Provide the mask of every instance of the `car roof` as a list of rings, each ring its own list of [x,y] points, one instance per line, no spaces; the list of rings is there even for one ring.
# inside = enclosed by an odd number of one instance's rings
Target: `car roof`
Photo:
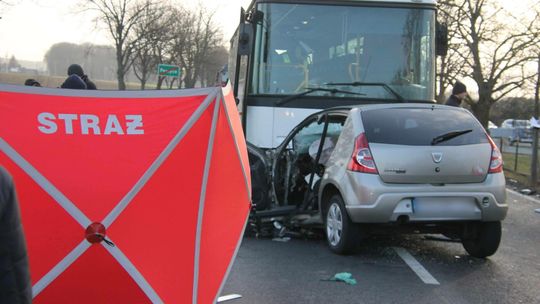
[[[371,104],[354,106],[353,108],[361,109],[361,111],[370,110],[382,109],[401,108],[428,108],[441,109],[454,110],[458,110],[467,111],[464,109],[459,107],[455,107],[449,106],[433,103],[387,103],[385,104]]]
[[[379,103],[375,104],[366,104],[346,106],[341,106],[329,108],[313,114],[313,115],[325,113],[330,112],[348,112],[354,109],[359,109],[360,111],[381,109],[400,108],[430,108],[441,109],[463,111],[467,111],[464,109],[459,107],[455,107],[449,106],[433,103]]]

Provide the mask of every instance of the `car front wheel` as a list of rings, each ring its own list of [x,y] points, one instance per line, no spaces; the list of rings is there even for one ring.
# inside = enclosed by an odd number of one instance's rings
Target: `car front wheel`
[[[470,255],[479,258],[484,258],[493,255],[497,250],[499,246],[501,238],[501,224],[500,220],[495,222],[483,222],[468,224],[465,230],[469,230],[462,239],[463,246]]]
[[[351,221],[344,206],[344,202],[340,195],[333,195],[329,201],[329,207],[326,213],[325,223],[325,227],[328,246],[334,253],[343,254],[350,253],[355,246],[358,239],[358,226]]]

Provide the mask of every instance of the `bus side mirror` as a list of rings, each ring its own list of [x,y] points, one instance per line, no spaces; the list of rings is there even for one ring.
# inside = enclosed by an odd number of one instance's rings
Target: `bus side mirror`
[[[442,24],[438,22],[436,24],[436,35],[435,39],[436,49],[436,55],[439,56],[446,56],[448,52],[448,28],[446,24]]]
[[[241,23],[239,27],[238,46],[238,55],[251,55],[253,36],[253,25],[249,23]]]

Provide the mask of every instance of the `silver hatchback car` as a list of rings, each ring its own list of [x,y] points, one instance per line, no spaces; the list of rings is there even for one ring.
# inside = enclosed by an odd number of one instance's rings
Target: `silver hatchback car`
[[[322,224],[326,233],[328,245],[335,253],[347,253],[357,245],[362,237],[380,228],[442,234],[460,240],[468,253],[476,257],[488,257],[497,251],[501,237],[501,223],[507,213],[505,182],[501,153],[473,115],[465,109],[431,104],[379,104],[358,106],[353,108],[333,108],[311,115],[295,128],[276,150],[264,153],[250,146],[250,161],[260,166],[251,166],[254,183],[254,199],[257,204],[256,216],[274,219],[278,216],[284,216],[294,225]],[[264,171],[270,171],[270,192],[264,192]]]

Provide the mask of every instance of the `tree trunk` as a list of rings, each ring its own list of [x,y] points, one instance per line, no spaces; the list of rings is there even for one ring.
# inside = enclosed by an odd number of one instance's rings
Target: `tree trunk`
[[[158,76],[158,80],[156,88],[157,90],[161,90],[163,82],[165,79],[165,77],[162,77]]]
[[[185,75],[187,76],[184,81],[185,83],[185,87],[188,88],[193,88],[195,85],[195,81],[191,76]]]
[[[116,72],[116,78],[118,81],[118,90],[123,91],[126,89],[126,82],[124,79],[124,65],[120,62],[118,62],[118,68]]]
[[[123,73],[120,71],[117,72],[118,88],[120,90],[126,90],[126,84],[125,82]]]
[[[117,48],[117,73],[118,89],[121,90],[126,90],[126,86],[124,78],[124,68],[123,59],[121,55],[122,50]]]
[[[488,130],[488,122],[489,120],[491,107],[493,103],[491,98],[481,93],[478,102],[470,106],[475,116],[486,130]]]
[[[440,104],[444,104],[446,100],[445,91],[446,88],[444,84],[445,83],[446,73],[446,68],[447,62],[446,57],[441,57],[440,60],[440,72],[438,82],[438,90],[436,98],[437,103]]]

